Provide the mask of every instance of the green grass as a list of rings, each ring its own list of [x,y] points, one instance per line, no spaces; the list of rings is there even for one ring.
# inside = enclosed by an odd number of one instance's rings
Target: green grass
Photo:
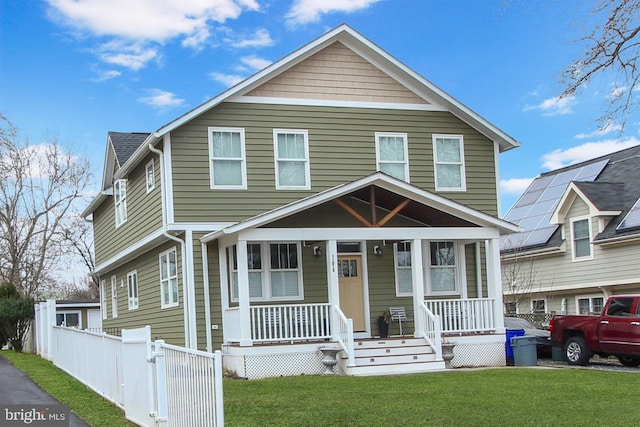
[[[136,426],[125,419],[124,412],[114,405],[89,389],[84,385],[53,365],[52,363],[32,354],[16,353],[12,351],[0,351],[0,355],[10,360],[16,367],[24,372],[43,389],[52,395],[63,404],[68,405],[71,411],[94,427],[109,427]],[[97,363],[95,369],[102,369]]]
[[[600,425],[637,426],[639,415],[636,392],[640,386],[640,373],[601,371],[576,369],[500,368],[479,370],[458,370],[449,372],[417,375],[359,378],[345,377],[302,376],[249,381],[224,379],[225,426],[447,426],[579,426]],[[93,426],[129,426],[122,411],[46,361],[36,356],[3,351],[0,355],[5,356],[80,417]]]

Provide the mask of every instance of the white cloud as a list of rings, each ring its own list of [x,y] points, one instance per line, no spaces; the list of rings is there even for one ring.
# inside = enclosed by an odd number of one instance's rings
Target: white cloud
[[[568,114],[572,113],[571,107],[576,103],[576,96],[568,96],[566,97],[553,97],[545,100],[539,104],[535,105],[528,105],[524,107],[523,111],[528,111],[537,110],[542,112],[544,116],[551,116]]]
[[[256,47],[265,47],[272,46],[274,42],[269,33],[266,29],[261,28],[256,30],[252,35],[246,38],[240,38],[236,40],[229,37],[224,39],[225,43],[237,48]]]
[[[623,140],[607,140],[596,142],[589,142],[564,150],[556,150],[543,156],[543,167],[552,170],[591,159],[640,144],[640,140],[634,137],[630,137]]]
[[[241,58],[241,62],[249,67],[254,70],[261,70],[263,69],[272,63],[272,61],[265,59],[257,57],[254,55]]]
[[[209,73],[209,75],[212,80],[219,82],[223,84],[228,87],[231,87],[245,79],[245,77],[240,75],[225,74],[216,72]]]
[[[142,103],[146,104],[155,108],[161,108],[159,109],[178,107],[184,105],[184,99],[179,98],[171,92],[166,91],[159,89],[149,89],[148,92],[148,96],[139,98],[138,101]]]
[[[506,180],[501,180],[500,184],[501,194],[512,194],[519,195],[523,193],[528,187],[535,178],[514,178]]]
[[[134,70],[138,70],[144,67],[150,60],[159,58],[159,54],[157,49],[152,47],[146,46],[140,43],[127,43],[120,41],[113,41],[102,44],[96,52],[99,58],[106,63],[120,66]]]
[[[350,13],[362,9],[366,9],[380,0],[296,0],[286,16],[288,24],[303,24],[312,22],[316,22],[320,19],[321,15],[334,12],[341,12]]]
[[[134,39],[139,47],[146,46],[143,50],[148,54],[136,56],[129,51],[100,55],[101,59],[113,64],[122,65],[129,68],[138,69],[155,56],[149,54],[153,49],[148,46],[155,44],[162,44],[172,39],[179,39],[184,47],[199,49],[208,40],[212,22],[222,23],[229,19],[236,19],[245,11],[251,10],[256,11],[260,9],[256,0],[77,0],[46,0],[49,6],[48,15],[53,21],[70,28],[84,36],[105,37],[118,41],[124,46],[131,44]]]
[[[622,126],[609,121],[603,125],[603,126],[588,134],[584,134],[584,133],[576,135],[575,138],[579,139],[583,139],[603,136],[610,133],[622,130]]]
[[[97,72],[98,76],[91,80],[94,82],[101,82],[110,80],[117,77],[121,76],[122,72],[115,70],[98,70]]]

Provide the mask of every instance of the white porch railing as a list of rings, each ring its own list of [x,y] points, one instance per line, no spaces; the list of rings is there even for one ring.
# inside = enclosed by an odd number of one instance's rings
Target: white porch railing
[[[341,311],[339,307],[334,305],[332,308],[335,321],[333,338],[336,339],[342,350],[346,352],[348,360],[347,366],[355,366],[355,352],[354,337],[353,320],[346,317],[346,315]]]
[[[444,333],[477,333],[495,331],[494,308],[495,300],[490,298],[479,298],[477,299],[454,299],[432,300],[425,301],[426,308],[431,311],[434,315],[440,316],[442,331]]]
[[[423,337],[435,351],[436,360],[442,360],[442,331],[440,323],[440,317],[436,315],[422,302],[418,303],[420,309],[418,314],[421,318],[418,323],[426,326],[425,329],[421,334]]]
[[[325,339],[331,337],[330,324],[330,304],[326,303],[316,304],[274,305],[263,305],[250,307],[251,332],[251,340],[261,342],[288,341],[294,342],[315,339]]]

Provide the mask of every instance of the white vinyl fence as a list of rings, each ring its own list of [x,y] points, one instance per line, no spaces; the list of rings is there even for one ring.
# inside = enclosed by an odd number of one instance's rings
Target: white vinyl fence
[[[205,427],[223,426],[222,366],[220,350],[213,354],[170,345],[161,340],[151,342],[149,327],[122,331],[122,337],[118,337],[70,328],[55,326],[55,300],[50,300],[36,305],[36,351],[42,357],[52,361],[57,366],[124,410],[127,419],[141,426],[158,426],[177,427],[200,426]]]

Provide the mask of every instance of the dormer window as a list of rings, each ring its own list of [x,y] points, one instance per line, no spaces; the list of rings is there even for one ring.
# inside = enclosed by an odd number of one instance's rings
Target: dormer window
[[[115,209],[115,224],[116,228],[122,225],[127,219],[127,212],[126,191],[127,181],[123,179],[115,181],[114,186],[113,186]]]
[[[579,218],[571,221],[571,234],[573,253],[573,260],[583,260],[592,258],[591,240],[590,231],[590,223],[589,218]]]

